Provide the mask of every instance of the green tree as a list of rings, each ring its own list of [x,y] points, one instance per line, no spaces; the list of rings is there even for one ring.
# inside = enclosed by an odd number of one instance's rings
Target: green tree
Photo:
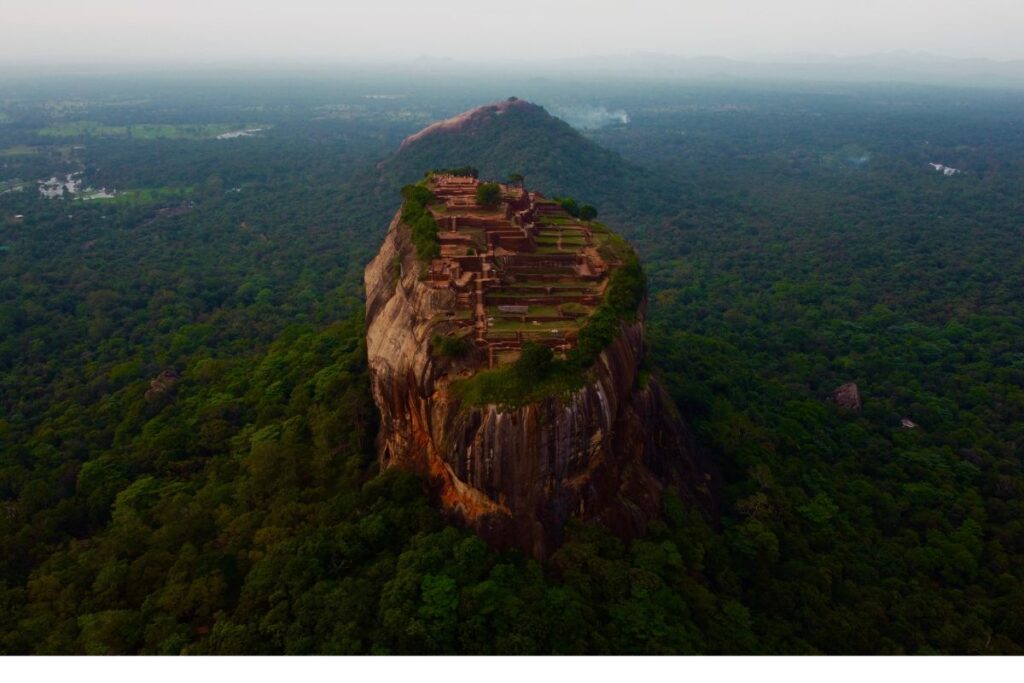
[[[580,217],[580,207],[577,201],[572,198],[564,198],[559,201],[561,207],[572,217]]]
[[[501,202],[501,187],[496,183],[482,183],[476,187],[476,201],[480,206],[488,208],[494,208]]]

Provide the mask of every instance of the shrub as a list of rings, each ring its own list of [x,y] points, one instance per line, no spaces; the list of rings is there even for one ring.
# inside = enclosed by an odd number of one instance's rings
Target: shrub
[[[645,277],[636,254],[630,251],[625,257],[623,265],[613,272],[604,300],[580,331],[576,348],[569,353],[567,361],[579,368],[584,369],[592,365],[600,353],[614,338],[622,322],[634,320],[639,306],[643,298],[646,284]]]
[[[526,344],[523,349],[522,357],[514,363],[497,368],[479,372],[470,378],[456,383],[452,388],[462,401],[469,405],[496,404],[510,406],[520,405],[553,396],[565,396],[582,386],[585,376],[583,372],[563,361],[555,360],[550,349],[543,346]]]
[[[432,353],[436,356],[440,356],[448,358],[457,358],[466,355],[470,350],[472,346],[470,341],[465,337],[451,337],[438,334],[433,336],[431,341]]]
[[[553,353],[549,347],[532,343],[525,343],[522,349],[521,355],[514,365],[516,373],[523,382],[528,383],[540,382],[547,378],[554,361]]]
[[[401,216],[402,220],[410,229],[413,243],[419,260],[426,262],[440,256],[440,242],[438,236],[439,227],[427,207],[430,202],[434,200],[434,195],[429,189],[421,185],[407,185],[402,191],[404,202]]]
[[[558,308],[560,313],[563,315],[574,318],[582,316],[586,314],[588,310],[586,306],[577,303],[569,302],[570,303],[561,304]]]

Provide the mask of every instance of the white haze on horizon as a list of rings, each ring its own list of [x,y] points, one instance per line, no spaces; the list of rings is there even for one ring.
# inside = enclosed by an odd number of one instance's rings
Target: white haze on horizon
[[[629,114],[623,109],[610,110],[606,107],[587,104],[572,105],[555,103],[549,107],[549,112],[567,122],[575,128],[583,130],[592,130],[615,124],[628,124],[630,120]]]
[[[0,0],[0,64],[93,64],[316,63],[347,62],[398,63],[426,59],[460,63],[552,60],[639,53],[754,59],[770,55],[819,54],[850,56],[898,51],[921,52],[959,58],[1024,59],[1024,3],[1019,0],[978,0],[955,2],[928,0],[693,0],[686,2],[655,0],[517,0],[510,2],[471,0],[377,0],[355,4],[320,0],[179,0],[161,3],[141,0]]]

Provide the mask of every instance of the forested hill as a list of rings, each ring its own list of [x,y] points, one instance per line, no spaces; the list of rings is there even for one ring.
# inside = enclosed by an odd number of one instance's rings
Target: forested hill
[[[543,187],[550,195],[573,197],[582,202],[601,207],[605,218],[626,222],[666,214],[671,208],[672,187],[658,175],[591,141],[565,122],[551,115],[542,107],[523,100],[512,99],[479,107],[435,124],[407,138],[395,153],[380,164],[381,181],[392,195],[402,186],[421,178],[425,170],[471,166],[476,168],[482,177],[504,179],[515,173],[524,176],[529,187]]]

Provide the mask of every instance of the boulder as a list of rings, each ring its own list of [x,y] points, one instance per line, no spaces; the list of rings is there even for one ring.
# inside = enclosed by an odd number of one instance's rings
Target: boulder
[[[145,393],[144,397],[148,400],[152,399],[165,393],[175,386],[180,378],[177,372],[173,370],[165,370],[152,380],[149,387]]]
[[[862,404],[858,386],[855,382],[850,382],[842,385],[834,390],[831,398],[837,405],[856,412],[861,412]]]

